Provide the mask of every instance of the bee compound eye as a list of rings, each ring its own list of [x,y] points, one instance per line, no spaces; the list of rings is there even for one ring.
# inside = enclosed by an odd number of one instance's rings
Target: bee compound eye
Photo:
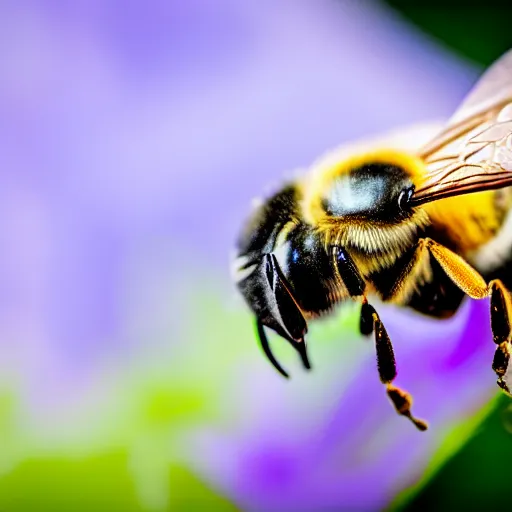
[[[398,205],[400,209],[400,210],[405,211],[410,209],[410,202],[415,189],[414,190],[414,186],[411,186],[401,191],[398,198]]]

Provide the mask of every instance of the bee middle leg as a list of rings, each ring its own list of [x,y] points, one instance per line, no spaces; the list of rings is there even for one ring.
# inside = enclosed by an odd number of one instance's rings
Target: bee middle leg
[[[512,303],[510,293],[499,279],[494,279],[488,285],[479,273],[462,258],[445,247],[430,239],[422,239],[421,243],[430,252],[453,282],[465,293],[472,298],[479,299],[490,297],[491,313],[491,324],[493,339],[497,346],[492,367],[498,377],[497,385],[511,396],[511,391],[504,380],[512,353]]]
[[[392,384],[397,374],[395,359],[392,343],[382,322],[376,311],[367,301],[365,294],[366,285],[362,277],[349,254],[340,247],[334,246],[332,255],[340,276],[348,292],[353,298],[362,299],[362,305],[360,319],[360,330],[363,335],[369,335],[374,333],[377,359],[377,365],[380,379],[387,389],[387,393],[393,404],[397,413],[410,419],[420,431],[427,430],[427,423],[414,417],[411,412],[412,398],[410,394]]]
[[[418,419],[413,416],[411,411],[412,403],[412,398],[409,393],[394,385],[393,382],[397,374],[394,352],[391,341],[383,324],[379,316],[373,307],[363,298],[360,322],[360,329],[362,333],[368,335],[374,332],[376,349],[378,371],[381,382],[386,386],[388,395],[392,402],[398,414],[402,415],[410,419],[418,429],[423,431],[429,427],[425,421]]]

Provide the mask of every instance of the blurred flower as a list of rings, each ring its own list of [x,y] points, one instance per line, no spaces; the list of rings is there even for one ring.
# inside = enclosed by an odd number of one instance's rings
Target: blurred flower
[[[101,358],[152,344],[163,331],[177,333],[190,319],[181,308],[176,276],[194,273],[193,263],[228,278],[227,255],[251,198],[288,169],[303,166],[340,141],[400,124],[449,114],[475,75],[382,11],[358,2],[293,2],[286,0],[242,3],[224,0],[215,4],[197,0],[152,3],[78,2],[71,6],[43,4],[27,9],[15,3],[2,5],[0,59],[3,65],[0,94],[2,161],[1,211],[3,220],[1,274],[3,298],[1,312],[2,361],[23,365],[32,400],[42,400],[41,390],[52,388],[54,400],[64,400],[63,381],[70,391],[87,382]]]
[[[467,301],[452,319],[440,321],[408,311],[398,311],[390,305],[380,305],[378,309],[395,347],[399,371],[398,383],[414,395],[413,414],[429,421],[431,430],[421,434],[408,422],[398,417],[387,399],[377,373],[373,342],[365,342],[358,333],[359,310],[347,305],[336,317],[312,325],[309,335],[313,364],[313,375],[300,375],[288,382],[251,364],[245,363],[242,372],[239,364],[223,377],[226,403],[238,405],[236,414],[240,419],[234,428],[225,423],[211,422],[186,435],[185,441],[198,472],[233,499],[242,510],[272,511],[383,510],[403,490],[418,484],[424,477],[425,468],[435,459],[437,465],[457,449],[474,427],[496,389],[490,366],[493,358],[488,301],[475,302]],[[419,126],[388,137],[386,146],[419,147],[436,133],[435,126]],[[227,333],[220,328],[211,330],[209,337],[226,346],[227,339],[241,334]]]
[[[382,308],[385,321],[396,345],[401,383],[417,397],[417,414],[432,421],[432,431],[422,436],[392,411],[377,380],[372,347],[356,338],[353,312],[311,328],[314,373],[284,384],[267,366],[255,345],[249,315],[231,300],[227,256],[253,196],[261,194],[269,182],[280,180],[284,170],[304,166],[340,142],[408,123],[449,116],[477,74],[376,4],[346,0],[337,2],[205,0],[140,2],[95,1],[7,4],[0,6],[0,160],[0,370],[3,381],[16,383],[18,407],[6,406],[4,431],[18,440],[0,461],[5,475],[0,481],[0,506],[13,511],[37,486],[36,473],[66,475],[68,466],[57,469],[48,453],[86,458],[77,473],[85,482],[76,492],[106,500],[98,475],[117,474],[112,491],[140,500],[142,509],[162,509],[181,500],[180,478],[192,482],[188,496],[199,494],[197,475],[183,476],[191,465],[205,481],[247,509],[307,509],[312,507],[379,506],[420,477],[432,450],[439,450],[447,431],[479,409],[491,393],[489,334],[477,336],[484,327],[485,306],[468,304],[456,319],[440,324]],[[71,483],[64,479],[63,501],[72,499]],[[169,464],[178,464],[180,477],[170,482]],[[94,455],[118,453],[101,465]],[[419,340],[408,341],[416,330],[426,331]],[[21,463],[36,455],[39,459],[27,468]],[[467,316],[472,314],[471,335],[465,329]]]

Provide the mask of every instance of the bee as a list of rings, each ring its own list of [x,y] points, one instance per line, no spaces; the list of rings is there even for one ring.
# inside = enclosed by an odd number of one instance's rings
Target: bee
[[[331,313],[335,307],[349,299],[360,302],[360,330],[363,335],[374,335],[379,376],[397,413],[410,419],[419,430],[427,430],[427,423],[412,414],[412,395],[393,384],[397,371],[392,343],[377,311],[368,301],[372,297],[417,311],[435,318],[446,318],[455,314],[465,295],[475,299],[490,298],[491,328],[496,349],[492,367],[497,376],[497,384],[508,394],[507,373],[511,353],[512,285],[512,51],[508,51],[486,72],[442,130],[426,145],[413,151],[383,146],[342,155],[335,153],[320,160],[308,172],[289,182],[259,205],[245,224],[238,239],[234,277],[237,287],[255,316],[257,337],[266,356],[282,376],[288,376],[270,350],[266,329],[272,329],[296,349],[305,367],[310,368],[306,340],[309,321]]]

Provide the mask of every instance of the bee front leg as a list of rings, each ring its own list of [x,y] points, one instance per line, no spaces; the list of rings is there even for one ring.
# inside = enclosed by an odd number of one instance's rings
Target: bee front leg
[[[481,275],[462,258],[443,246],[430,239],[424,239],[423,242],[433,256],[439,263],[445,272],[460,289],[469,296],[476,299],[490,297],[491,309],[491,325],[494,342],[498,345],[496,349],[492,367],[498,377],[497,385],[510,395],[511,391],[504,380],[508,367],[512,351],[511,339],[512,335],[512,305],[510,293],[501,281],[496,279],[487,284]]]
[[[287,373],[279,364],[273,355],[263,325],[268,325],[290,342],[300,355],[303,364],[306,369],[311,368],[307,352],[305,337],[307,330],[307,324],[302,313],[293,296],[291,287],[283,273],[274,254],[265,254],[261,267],[261,272],[266,277],[262,280],[266,282],[264,289],[266,318],[258,317],[256,323],[257,333],[262,349],[271,363],[284,377],[288,377]]]
[[[361,311],[361,333],[366,334],[375,333],[375,339],[378,371],[381,382],[386,385],[387,393],[393,404],[398,414],[402,415],[410,419],[420,431],[424,431],[428,428],[428,424],[424,421],[414,417],[411,412],[412,398],[409,393],[392,384],[397,374],[394,352],[392,344],[388,334],[379,316],[373,307],[364,299]]]
[[[268,339],[265,332],[264,325],[258,316],[256,319],[256,326],[258,338],[262,349],[265,355],[269,361],[280,374],[285,378],[289,378],[289,374],[284,370],[275,357],[272,352],[270,346]]]

